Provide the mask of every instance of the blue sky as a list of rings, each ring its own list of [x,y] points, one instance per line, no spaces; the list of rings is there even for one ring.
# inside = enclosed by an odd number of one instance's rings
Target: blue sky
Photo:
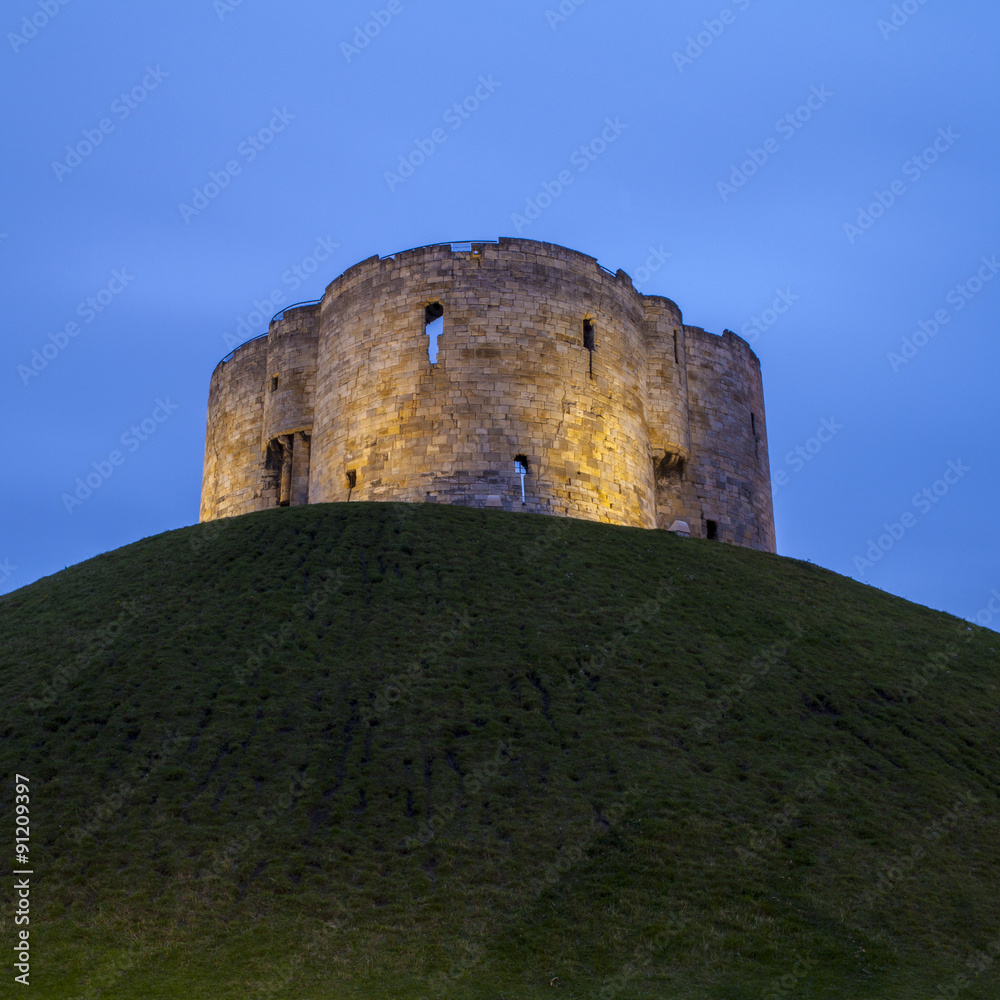
[[[1000,603],[997,340],[1000,293],[998,51],[1000,8],[984,0],[648,2],[506,0],[502,3],[175,1],[12,0],[0,15],[4,142],[0,151],[0,271],[6,315],[0,360],[7,471],[1,482],[0,591],[8,591],[103,551],[197,520],[209,376],[232,342],[262,332],[279,305],[319,297],[328,281],[359,259],[428,243],[519,235],[566,245],[630,273],[641,291],[673,297],[690,324],[747,335],[762,360],[779,550],[963,618]],[[95,472],[102,482],[83,503],[66,505],[78,479]]]

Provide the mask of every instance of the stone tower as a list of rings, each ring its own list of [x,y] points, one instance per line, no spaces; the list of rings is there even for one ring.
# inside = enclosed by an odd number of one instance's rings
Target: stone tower
[[[768,551],[775,549],[763,392],[758,359],[745,341],[728,331],[721,337],[683,323],[679,308],[666,297],[639,294],[625,272],[611,273],[590,256],[548,243],[503,238],[496,242],[433,245],[360,262],[331,282],[320,301],[289,308],[272,319],[268,333],[240,346],[218,364],[211,378],[201,510],[202,521],[288,504],[365,500],[441,502],[570,516],[638,527],[676,529],[685,521],[693,534]]]

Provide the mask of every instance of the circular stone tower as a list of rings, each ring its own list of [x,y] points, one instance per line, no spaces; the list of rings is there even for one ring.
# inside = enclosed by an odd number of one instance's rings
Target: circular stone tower
[[[694,534],[775,551],[762,386],[758,360],[745,342],[728,331],[721,337],[684,325],[679,308],[666,297],[639,295],[623,270],[613,274],[584,253],[520,238],[494,242],[434,245],[357,263],[329,285],[321,302],[288,309],[273,319],[268,334],[239,347],[216,368],[211,381],[201,519],[208,520],[278,505],[363,500],[442,502],[571,516],[648,528],[669,528],[683,520]]]

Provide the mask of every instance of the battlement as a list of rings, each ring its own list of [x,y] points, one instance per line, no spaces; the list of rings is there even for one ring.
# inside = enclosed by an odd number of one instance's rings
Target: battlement
[[[362,500],[444,502],[555,514],[650,528],[686,521],[692,533],[774,552],[775,547],[762,384],[758,359],[746,342],[728,331],[721,337],[684,324],[680,309],[669,298],[639,294],[624,271],[611,272],[587,254],[537,240],[505,239],[430,245],[358,262],[328,284],[321,301],[290,306],[272,320],[267,335],[240,345],[215,368],[210,388],[201,520],[210,520],[279,505]]]

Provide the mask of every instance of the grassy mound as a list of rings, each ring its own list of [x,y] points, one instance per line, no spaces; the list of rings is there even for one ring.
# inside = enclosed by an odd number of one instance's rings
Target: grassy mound
[[[0,599],[4,827],[13,830],[13,774],[31,779],[31,995],[42,998],[539,998],[833,998],[996,997],[1000,992],[999,637],[807,564],[710,542],[573,520],[445,506],[355,503],[275,510],[165,533],[83,563]],[[16,934],[9,906],[0,920],[8,956]]]

